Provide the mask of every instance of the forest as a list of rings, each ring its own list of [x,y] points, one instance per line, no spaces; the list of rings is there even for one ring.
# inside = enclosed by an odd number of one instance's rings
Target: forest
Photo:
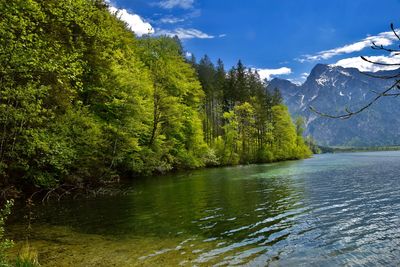
[[[400,162],[400,117],[396,114],[400,92],[400,31],[397,26],[400,0],[387,0],[383,6],[372,0],[354,1],[291,1],[136,0],[0,0],[0,267],[85,266],[399,266]]]
[[[183,46],[179,39],[165,36],[149,36],[137,37],[124,22],[118,19],[118,14],[111,14],[103,0],[84,0],[66,1],[14,0],[0,2],[1,17],[0,26],[0,187],[4,189],[29,192],[38,189],[50,189],[67,184],[92,186],[117,180],[121,177],[134,177],[177,170],[216,166],[269,162],[305,158],[312,154],[302,138],[303,124],[300,117],[293,122],[278,89],[269,92],[257,72],[247,67],[240,61],[228,71],[220,59],[215,64],[206,55],[197,62],[195,58],[186,58]]]

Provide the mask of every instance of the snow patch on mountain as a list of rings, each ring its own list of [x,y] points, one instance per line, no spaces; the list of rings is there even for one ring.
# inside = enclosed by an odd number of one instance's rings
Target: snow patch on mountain
[[[354,68],[347,68],[317,64],[310,73],[305,82],[299,86],[285,80],[272,80],[268,87],[270,91],[276,88],[280,89],[285,102],[293,116],[303,116],[305,123],[305,135],[311,134],[319,144],[331,146],[340,145],[358,146],[379,145],[400,145],[400,116],[396,111],[400,105],[400,98],[386,98],[382,99],[362,113],[347,120],[337,120],[319,116],[308,108],[310,106],[323,113],[334,115],[344,114],[347,107],[351,110],[357,110],[377,95],[373,91],[383,90],[393,84],[394,80],[375,79],[366,75]],[[392,76],[400,73],[400,69],[393,71],[383,71],[374,75],[387,76]]]
[[[326,85],[329,81],[329,78],[325,75],[321,75],[320,78],[317,79],[316,82],[318,84],[321,86],[322,86]]]
[[[345,76],[349,77],[352,75],[350,73],[342,70],[340,70],[339,73]]]
[[[316,95],[312,96],[309,101],[311,102],[312,101],[319,96],[318,95],[317,93]]]
[[[304,105],[304,101],[305,95],[301,95],[300,107],[301,109]]]
[[[305,127],[308,128],[308,127],[312,122],[318,118],[319,117],[315,114],[311,114],[311,116],[309,116],[305,122]]]

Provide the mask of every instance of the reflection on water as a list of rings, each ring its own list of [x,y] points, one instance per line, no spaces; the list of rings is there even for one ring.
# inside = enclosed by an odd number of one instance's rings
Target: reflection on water
[[[377,152],[328,155],[320,155],[308,160],[293,162],[204,170],[146,179],[132,183],[127,194],[93,199],[70,200],[36,207],[36,215],[30,240],[39,250],[39,260],[46,266],[130,266],[179,265],[184,266],[233,265],[270,266],[343,265],[400,265],[400,207],[399,152]],[[22,216],[9,227],[14,239],[23,241]]]

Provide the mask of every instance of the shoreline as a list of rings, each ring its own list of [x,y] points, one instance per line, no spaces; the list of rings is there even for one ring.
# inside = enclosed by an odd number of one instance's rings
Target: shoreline
[[[318,147],[322,150],[321,154],[332,153],[342,153],[363,152],[376,152],[383,151],[381,152],[388,151],[400,151],[400,146],[382,146],[362,147],[344,147],[336,146],[338,147],[333,146],[333,147],[320,146]]]
[[[32,189],[28,191],[18,190],[15,185],[9,185],[0,188],[0,203],[5,200],[10,199],[14,199],[19,202],[31,201],[36,202],[45,202],[55,198],[59,202],[62,198],[69,197],[75,198],[80,197],[90,198],[102,195],[113,195],[123,193],[124,185],[135,180],[142,180],[151,177],[162,177],[172,175],[181,175],[189,172],[202,170],[227,168],[244,167],[254,165],[259,165],[279,163],[304,160],[314,157],[315,155],[328,154],[353,153],[362,152],[383,152],[400,151],[400,146],[396,146],[394,147],[359,147],[361,148],[350,147],[346,148],[342,147],[336,147],[330,148],[332,151],[324,151],[319,154],[314,154],[309,157],[298,159],[289,159],[265,162],[259,162],[243,164],[229,165],[218,165],[187,169],[174,169],[169,171],[149,174],[149,175],[136,175],[121,177],[119,176],[109,181],[96,184],[63,184],[57,187],[48,189],[38,188]]]
[[[244,164],[228,165],[218,165],[187,169],[174,169],[164,172],[157,172],[147,175],[139,175],[135,174],[130,176],[121,177],[117,176],[113,179],[106,182],[101,182],[97,184],[64,184],[57,186],[59,187],[45,189],[43,188],[37,188],[29,190],[18,190],[15,184],[10,184],[4,187],[0,187],[0,203],[9,199],[14,199],[20,202],[30,201],[43,203],[53,198],[58,198],[58,201],[67,196],[75,198],[78,196],[89,197],[95,197],[98,195],[111,195],[123,192],[123,190],[116,190],[119,186],[131,181],[143,179],[150,177],[161,177],[171,175],[176,175],[199,170],[216,169],[237,167],[255,165],[259,165],[295,161],[304,160],[312,157],[317,154],[314,154],[308,157],[297,159],[289,159],[264,162],[257,162]]]

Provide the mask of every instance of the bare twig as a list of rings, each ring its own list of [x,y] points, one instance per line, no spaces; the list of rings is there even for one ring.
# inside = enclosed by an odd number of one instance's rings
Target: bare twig
[[[391,28],[391,29],[394,34],[398,39],[399,41],[400,39],[400,37],[396,31],[394,27],[394,25],[392,22],[390,26]]]
[[[381,50],[392,53],[394,52],[397,53],[395,52],[400,52],[400,50],[398,49],[387,48],[382,45],[378,45],[374,42],[372,42],[372,44],[371,48],[375,50]]]
[[[381,92],[375,91],[371,91],[376,94],[376,97],[357,110],[353,111],[346,107],[344,114],[334,115],[325,113],[318,110],[311,106],[309,107],[311,111],[321,116],[330,118],[339,119],[347,119],[366,110],[381,98],[384,97],[395,97],[400,96],[400,92],[389,92],[394,89],[400,90],[400,80],[397,78],[400,78],[400,73],[393,75],[388,75],[384,76],[376,75],[368,73],[362,73],[365,75],[374,78],[382,79],[387,80],[396,79],[393,85],[386,89]],[[381,50],[392,53],[392,55],[400,55],[400,49],[387,48],[382,45],[378,45],[374,42],[372,42],[372,49]],[[387,63],[375,61],[369,59],[361,55],[361,59],[369,63],[382,66],[400,66],[400,62],[398,63]],[[400,36],[394,27],[395,26],[391,22],[390,27],[393,33],[400,42]]]
[[[345,114],[335,115],[333,115],[321,112],[315,109],[314,107],[310,106],[310,110],[321,116],[330,118],[339,119],[348,119],[353,116],[362,112],[367,109],[371,106],[382,97],[387,96],[397,96],[397,94],[392,95],[387,93],[390,91],[395,88],[400,84],[400,80],[397,80],[393,85],[384,91],[378,94],[375,98],[359,109],[355,111],[350,111],[350,109],[349,108],[345,108]]]
[[[386,63],[374,61],[370,60],[363,56],[360,57],[365,61],[376,65],[389,66],[400,66],[400,63]]]

